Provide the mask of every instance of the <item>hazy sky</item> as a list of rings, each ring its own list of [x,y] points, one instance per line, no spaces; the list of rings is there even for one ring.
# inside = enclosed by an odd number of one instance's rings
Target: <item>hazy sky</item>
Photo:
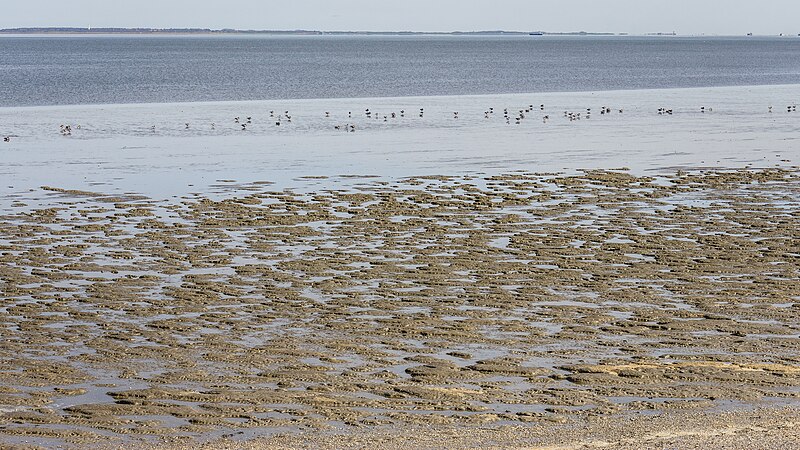
[[[675,31],[680,34],[741,34],[752,32],[757,34],[800,33],[800,0],[499,0],[234,0],[3,0],[0,28],[39,26],[114,27],[180,27],[260,29],[291,29],[385,31],[463,31],[497,29],[514,30],[575,31],[579,30],[639,33]]]

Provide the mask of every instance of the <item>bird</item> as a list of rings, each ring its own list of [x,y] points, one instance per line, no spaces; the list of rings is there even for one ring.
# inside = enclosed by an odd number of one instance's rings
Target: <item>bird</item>
[[[9,142],[11,141],[11,137],[9,136],[7,136],[3,138],[4,142]]]

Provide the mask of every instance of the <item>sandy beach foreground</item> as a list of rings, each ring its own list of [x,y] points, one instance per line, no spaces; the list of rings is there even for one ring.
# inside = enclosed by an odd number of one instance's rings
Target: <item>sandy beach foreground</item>
[[[636,447],[631,441],[742,445],[760,436],[784,443],[796,438],[793,423],[800,393],[800,253],[800,173],[792,169],[739,169],[641,176],[622,170],[592,170],[573,175],[519,172],[488,176],[427,176],[396,179],[349,177],[349,189],[277,190],[265,183],[234,184],[222,198],[193,195],[164,200],[45,187],[47,208],[16,200],[0,218],[0,273],[4,313],[0,330],[0,438],[5,445],[141,446],[166,442],[194,444],[228,438],[239,444],[261,437],[265,446],[348,445],[431,447],[574,445]]]

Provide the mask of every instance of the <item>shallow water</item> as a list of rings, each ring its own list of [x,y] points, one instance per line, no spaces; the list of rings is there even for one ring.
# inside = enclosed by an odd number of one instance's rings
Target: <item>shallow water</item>
[[[786,113],[786,106],[800,102],[800,85],[777,86],[479,96],[350,99],[59,107],[0,108],[0,134],[11,135],[11,143],[0,143],[2,188],[5,199],[45,185],[118,194],[132,192],[160,199],[195,192],[207,194],[254,182],[273,182],[277,188],[299,185],[322,188],[350,187],[360,180],[341,175],[371,175],[394,178],[410,175],[496,173],[520,170],[536,172],[572,172],[581,168],[628,168],[639,174],[704,168],[789,167],[799,165],[800,113]],[[526,109],[535,105],[518,126],[514,120],[520,109]],[[582,120],[569,121],[563,111],[583,112]],[[356,124],[356,132],[337,131],[335,125]],[[62,136],[58,126],[71,123],[72,136]],[[233,121],[236,116],[243,122],[253,117],[245,132]],[[660,107],[674,109],[674,115],[657,115]],[[613,109],[607,116],[596,113],[602,105]],[[277,116],[289,111],[291,123],[284,117],[276,127]],[[503,109],[509,108],[510,124],[503,117]],[[316,179],[293,180],[311,175],[321,176]],[[595,111],[587,121],[586,108]],[[483,112],[495,108],[487,120]],[[364,112],[368,107],[373,113],[369,119]],[[714,111],[701,113],[702,105]]]

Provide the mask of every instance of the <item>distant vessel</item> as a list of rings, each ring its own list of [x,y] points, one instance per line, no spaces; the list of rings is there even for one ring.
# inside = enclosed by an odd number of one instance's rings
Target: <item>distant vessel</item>
[[[532,32],[530,33],[529,34],[529,35],[534,36],[542,36],[545,34],[542,32]]]

